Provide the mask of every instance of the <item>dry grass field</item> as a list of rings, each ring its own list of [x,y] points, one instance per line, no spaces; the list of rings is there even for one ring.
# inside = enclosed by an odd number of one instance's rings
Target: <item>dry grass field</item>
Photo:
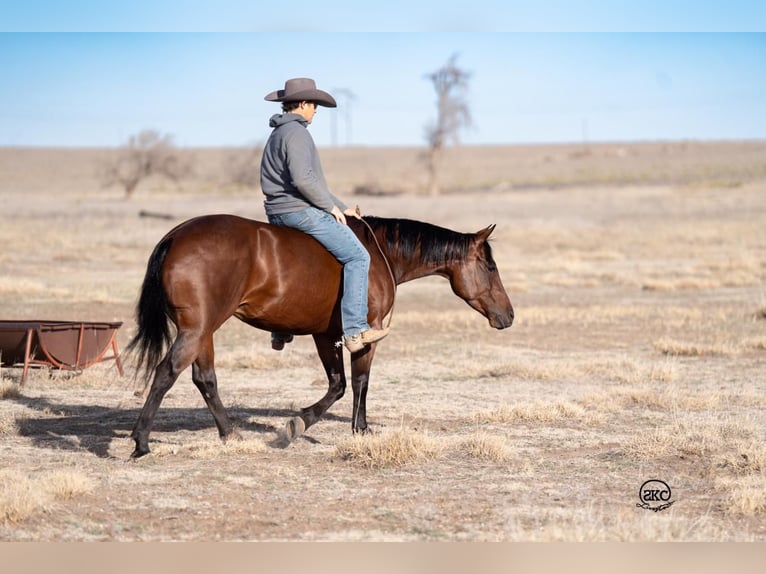
[[[305,436],[285,448],[278,435],[291,412],[316,400],[324,393],[324,376],[310,339],[302,336],[280,353],[270,350],[268,334],[231,320],[217,334],[217,370],[222,399],[240,426],[243,441],[224,445],[187,371],[163,401],[151,438],[152,456],[127,463],[133,444],[128,437],[143,401],[133,396],[132,368],[121,378],[111,362],[75,374],[37,369],[22,387],[18,368],[0,370],[0,541],[366,540],[579,541],[766,541],[766,142],[623,144],[451,149],[441,197],[424,195],[425,178],[417,149],[322,149],[326,172],[334,190],[368,214],[419,219],[466,232],[497,223],[492,249],[517,314],[513,327],[499,333],[453,294],[443,278],[422,279],[399,287],[392,334],[380,345],[373,368],[367,407],[373,435],[350,435],[350,392]],[[180,186],[149,180],[126,202],[118,189],[100,189],[96,166],[113,151],[0,149],[0,319],[124,321],[118,340],[123,349],[134,330],[133,309],[150,249],[175,222],[203,213],[228,212],[263,220],[260,192],[227,184],[224,170],[234,150],[185,150],[196,170]],[[672,489],[673,506],[658,512],[638,507],[640,486],[649,479],[664,480]],[[139,216],[140,210],[172,214],[174,221]]]

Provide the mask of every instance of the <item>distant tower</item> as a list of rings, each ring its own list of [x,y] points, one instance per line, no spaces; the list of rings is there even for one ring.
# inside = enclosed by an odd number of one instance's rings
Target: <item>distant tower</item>
[[[341,113],[342,113],[345,124],[345,146],[351,145],[352,135],[352,123],[351,119],[352,103],[356,98],[355,94],[350,89],[344,88],[334,88],[333,93],[340,99],[338,106]],[[333,146],[338,146],[338,126],[337,124],[338,112],[332,114],[331,131],[331,141]]]

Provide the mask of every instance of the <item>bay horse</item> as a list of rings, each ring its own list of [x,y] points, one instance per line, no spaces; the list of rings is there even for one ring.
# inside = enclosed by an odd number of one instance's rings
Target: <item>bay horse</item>
[[[191,365],[193,382],[203,396],[223,440],[239,436],[219,397],[214,366],[213,333],[231,316],[262,330],[299,335],[312,335],[329,382],[325,396],[287,421],[286,434],[290,441],[298,437],[344,395],[346,384],[343,357],[340,299],[342,292],[342,267],[331,254],[312,237],[296,230],[232,215],[221,214],[196,217],[178,225],[157,243],[149,259],[136,310],[137,332],[129,344],[128,351],[138,350],[137,363],[147,386],[153,375],[152,385],[131,435],[136,444],[131,459],[150,453],[148,437],[161,402],[182,371]],[[499,275],[488,240],[494,224],[476,233],[462,233],[419,221],[368,217],[348,219],[349,225],[370,253],[368,323],[378,329],[392,309],[397,285],[424,276],[439,275],[448,279],[455,294],[488,319],[490,325],[498,330],[512,326],[514,310]],[[366,402],[370,370],[377,343],[351,355],[351,371],[353,395],[352,432],[367,431]]]

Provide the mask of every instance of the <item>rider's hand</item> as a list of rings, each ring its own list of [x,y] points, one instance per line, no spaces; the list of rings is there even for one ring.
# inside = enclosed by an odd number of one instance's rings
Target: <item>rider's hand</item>
[[[334,205],[330,213],[334,216],[337,222],[345,225],[346,223],[346,219],[344,214],[337,205]]]
[[[345,215],[350,217],[354,217],[358,219],[362,219],[362,215],[359,206],[354,207],[356,208],[347,208],[344,212]]]

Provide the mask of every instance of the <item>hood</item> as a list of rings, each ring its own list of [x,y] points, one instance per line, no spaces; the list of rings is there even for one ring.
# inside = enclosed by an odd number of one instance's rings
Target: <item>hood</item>
[[[307,127],[308,123],[301,115],[293,113],[285,113],[281,114],[276,114],[271,117],[269,121],[269,127],[276,128],[291,122],[298,122]]]

